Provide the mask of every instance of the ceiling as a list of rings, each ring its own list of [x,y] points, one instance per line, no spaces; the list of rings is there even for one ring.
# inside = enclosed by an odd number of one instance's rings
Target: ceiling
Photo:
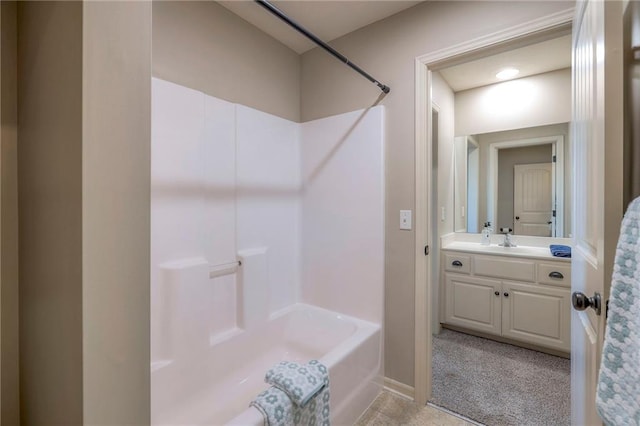
[[[447,68],[438,70],[454,92],[460,91],[496,83],[501,81],[494,75],[499,71],[507,67],[514,67],[520,69],[519,78],[571,67],[571,34],[561,37],[530,45]]]
[[[325,42],[335,39],[372,23],[383,19],[422,2],[420,1],[392,0],[366,1],[336,1],[299,0],[295,1],[269,1],[295,21]],[[315,47],[315,44],[253,1],[239,1],[219,1],[221,5],[300,54]]]
[[[335,0],[272,0],[271,3],[323,41],[328,42],[372,23],[386,18],[401,11],[421,3],[421,1],[393,0],[371,0],[365,1]],[[571,63],[571,35],[560,37],[438,70],[454,92],[470,89],[499,82],[495,75],[500,70],[509,66],[520,69],[519,78],[570,67]],[[315,44],[253,1],[240,0],[218,1],[218,3],[298,53],[301,54],[313,48]]]

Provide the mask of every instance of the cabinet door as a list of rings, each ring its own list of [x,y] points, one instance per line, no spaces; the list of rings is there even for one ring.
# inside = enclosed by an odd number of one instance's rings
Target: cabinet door
[[[550,348],[566,351],[570,351],[570,312],[571,306],[569,290],[517,283],[505,281],[502,286],[502,335],[506,337]]]
[[[500,335],[501,331],[501,317],[500,313],[501,305],[501,299],[500,295],[501,285],[499,281],[484,279],[449,273],[445,273],[445,315],[446,323],[488,333]]]

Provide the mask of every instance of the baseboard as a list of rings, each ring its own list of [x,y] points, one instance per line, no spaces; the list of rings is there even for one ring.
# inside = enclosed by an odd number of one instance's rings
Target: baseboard
[[[414,400],[415,391],[414,393],[414,387],[410,386],[389,378],[385,376],[384,381],[384,386],[385,390],[389,391],[409,399]]]

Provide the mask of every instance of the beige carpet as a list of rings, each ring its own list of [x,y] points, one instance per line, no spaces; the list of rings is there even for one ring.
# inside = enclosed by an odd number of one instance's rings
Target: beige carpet
[[[570,424],[570,360],[449,330],[443,329],[442,333],[433,339],[433,393],[431,402],[481,423],[491,426],[517,425],[522,426],[561,426]]]

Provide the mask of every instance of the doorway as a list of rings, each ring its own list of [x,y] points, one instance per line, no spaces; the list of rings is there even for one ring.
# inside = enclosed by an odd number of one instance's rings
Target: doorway
[[[418,58],[416,62],[416,87],[425,89],[423,93],[430,93],[434,78],[433,72],[453,63],[460,63],[464,61],[461,57],[465,55],[479,57],[479,51],[489,46],[498,46],[499,51],[504,51],[510,47],[517,47],[543,40],[547,40],[569,33],[571,25],[572,10],[565,13],[554,16],[543,22],[535,22],[528,26],[509,30],[466,44],[461,45]],[[416,333],[415,398],[418,403],[426,403],[431,397],[432,380],[430,373],[432,363],[431,342],[429,338],[430,332],[437,329],[437,320],[432,314],[434,310],[429,310],[431,303],[425,303],[421,296],[430,295],[432,303],[434,294],[433,287],[437,286],[440,278],[438,265],[434,265],[433,258],[427,259],[423,256],[416,256],[416,278],[429,269],[428,279],[421,281],[416,279]],[[429,233],[427,227],[433,226],[433,215],[437,216],[438,225],[442,226],[441,215],[449,217],[448,213],[457,214],[466,217],[469,210],[455,210],[451,201],[451,209],[443,208],[441,201],[442,193],[439,189],[443,182],[428,181],[417,169],[416,176],[417,217],[423,215],[420,211],[421,199],[430,194],[429,210],[428,219],[416,227],[417,239],[416,245],[420,246],[424,240],[433,248],[439,246],[440,234]],[[430,147],[435,142],[424,118],[417,119],[416,136],[416,156],[426,152],[418,148],[421,142]],[[419,92],[416,107],[417,117],[431,117],[426,112],[431,110],[431,99],[427,96],[422,97]],[[418,156],[415,162],[423,161]],[[430,186],[434,191],[426,191]]]

